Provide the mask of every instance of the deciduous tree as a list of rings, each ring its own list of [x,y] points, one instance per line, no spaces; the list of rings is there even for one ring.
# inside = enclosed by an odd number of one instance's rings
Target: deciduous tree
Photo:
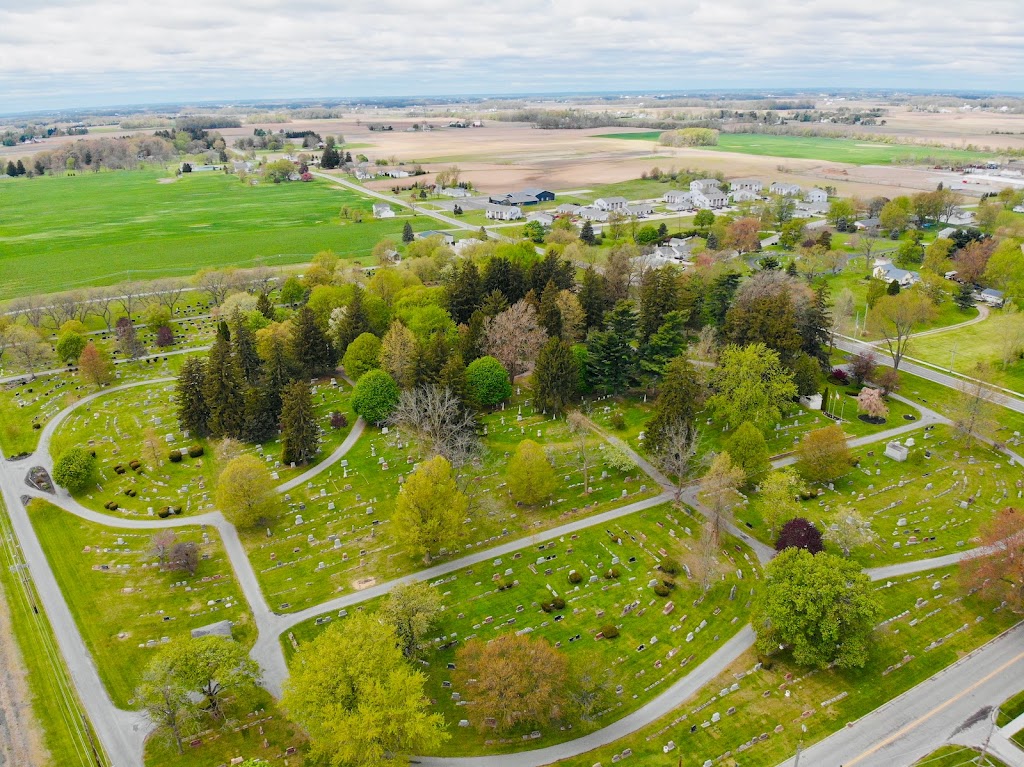
[[[777,352],[760,343],[742,347],[731,345],[726,347],[721,354],[719,365],[711,374],[711,384],[715,393],[707,402],[717,416],[735,427],[747,420],[758,427],[765,427],[779,421],[784,410],[797,393],[792,374],[782,366]]]
[[[553,468],[543,448],[532,440],[527,439],[520,442],[508,463],[506,474],[507,487],[512,498],[517,502],[532,506],[547,500],[558,486],[558,481]]]
[[[843,551],[844,556],[849,556],[852,549],[860,546],[864,546],[874,541],[877,537],[876,533],[872,530],[869,523],[853,509],[848,507],[840,507],[837,511],[835,519],[826,529],[823,534],[824,539],[837,546]]]
[[[745,478],[744,484],[749,487],[757,484],[760,480],[771,468],[771,464],[767,444],[761,431],[750,422],[743,422],[726,442],[725,449],[728,454],[739,467],[743,470]]]
[[[420,645],[439,620],[444,607],[442,598],[437,589],[424,582],[400,584],[390,591],[379,612],[381,618],[385,623],[394,627],[403,655],[407,658],[416,657],[420,652]]]
[[[708,470],[701,479],[699,497],[702,503],[708,508],[715,532],[716,540],[720,538],[727,516],[731,510],[740,501],[739,488],[744,484],[745,476],[743,468],[735,464],[728,452],[722,452],[715,456]]]
[[[239,527],[251,527],[272,516],[276,507],[277,497],[270,471],[260,459],[253,455],[244,454],[231,460],[219,476],[215,497],[217,506],[228,521]]]
[[[796,470],[808,481],[817,482],[828,482],[846,473],[850,469],[852,456],[846,441],[846,437],[839,425],[834,424],[807,433],[796,448],[797,458]]]
[[[475,454],[479,452],[479,442],[476,419],[451,389],[436,384],[426,384],[401,392],[396,406],[389,418],[389,422],[415,435],[431,455],[440,455],[447,459],[451,465],[459,469]]]
[[[97,347],[94,342],[89,341],[83,349],[78,359],[79,373],[86,382],[98,387],[109,384],[113,379],[113,365],[108,354]]]
[[[546,334],[539,325],[536,312],[533,306],[523,299],[514,304],[507,310],[494,317],[487,318],[484,323],[484,350],[491,356],[499,360],[508,372],[510,379],[514,381],[516,377],[531,365],[546,339]]]
[[[790,469],[782,469],[769,473],[761,482],[758,489],[760,500],[761,515],[771,535],[787,521],[799,515],[799,507],[795,499],[797,491],[798,480],[796,474]]]
[[[1006,507],[984,522],[980,531],[980,545],[975,551],[975,555],[963,560],[960,566],[961,576],[968,589],[978,589],[984,598],[1005,602],[1014,613],[1024,612],[1024,514],[1016,508]]]
[[[424,564],[428,564],[441,550],[455,547],[464,539],[466,532],[465,518],[469,507],[469,501],[457,486],[449,462],[441,456],[435,456],[421,464],[407,479],[399,492],[392,521],[396,538],[410,553],[423,557]]]
[[[800,548],[815,554],[823,550],[822,533],[807,519],[800,517],[795,517],[785,522],[781,529],[775,545],[776,550],[781,552],[788,548]]]
[[[893,368],[898,370],[903,357],[907,351],[913,334],[923,324],[933,319],[935,312],[934,304],[923,293],[912,290],[903,292],[898,295],[881,297],[868,314],[869,325],[882,336],[893,359]]]
[[[353,380],[357,380],[369,370],[378,368],[381,348],[381,341],[371,333],[362,333],[347,346],[342,362],[346,375]]]
[[[75,493],[84,489],[93,478],[96,460],[91,453],[82,448],[76,447],[70,447],[63,451],[54,464],[53,478],[56,483],[70,492]]]
[[[478,407],[491,407],[509,398],[512,394],[512,388],[507,371],[499,360],[491,356],[485,356],[475,359],[466,369],[466,378],[467,394],[469,401]]]

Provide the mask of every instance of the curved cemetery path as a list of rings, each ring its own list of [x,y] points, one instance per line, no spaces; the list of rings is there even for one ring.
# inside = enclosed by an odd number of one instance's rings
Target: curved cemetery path
[[[277,695],[288,673],[279,636],[297,623],[380,596],[402,583],[428,580],[527,546],[608,522],[673,499],[674,486],[658,469],[620,440],[597,429],[602,437],[620,446],[664,489],[660,495],[484,550],[287,615],[275,614],[269,607],[235,528],[217,511],[191,517],[156,520],[111,517],[86,508],[62,490],[52,496],[30,487],[24,480],[29,468],[38,464],[52,470],[49,448],[55,431],[71,412],[99,397],[125,389],[169,383],[174,378],[160,378],[126,384],[94,393],[59,412],[42,430],[39,447],[33,455],[18,461],[0,461],[0,489],[9,509],[14,530],[73,679],[102,744],[116,767],[142,766],[145,737],[152,727],[141,713],[117,709],[108,695],[49,565],[21,498],[41,497],[86,520],[112,528],[149,529],[209,524],[217,528],[237,579],[252,612],[259,633],[251,654],[264,670],[264,685]],[[467,767],[538,767],[553,760],[581,754],[630,734],[663,716],[726,668],[753,644],[753,631],[746,625],[706,660],[656,698],[633,713],[588,736],[543,749],[502,756],[420,759],[421,764]],[[910,562],[866,571],[875,580],[934,569],[970,556],[969,551],[941,557]],[[366,425],[357,422],[343,444],[315,468],[277,488],[282,492],[303,483],[338,462],[358,440]],[[947,422],[941,415],[920,407],[923,417],[912,424],[849,441],[851,445],[867,444],[919,429],[933,422]],[[775,552],[730,523],[729,530],[749,545],[763,563]],[[696,497],[696,487],[687,487],[683,498],[703,514],[708,513]]]

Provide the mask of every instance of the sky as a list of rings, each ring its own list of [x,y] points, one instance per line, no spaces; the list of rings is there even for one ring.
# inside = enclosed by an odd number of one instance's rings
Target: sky
[[[1024,92],[1024,19],[1020,0],[556,0],[250,0],[143,2],[136,0],[0,0],[0,113],[93,106],[210,100],[565,92],[664,91],[741,88],[877,88]]]

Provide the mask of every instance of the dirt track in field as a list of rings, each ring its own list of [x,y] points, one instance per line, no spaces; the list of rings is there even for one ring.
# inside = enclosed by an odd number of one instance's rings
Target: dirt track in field
[[[51,761],[43,742],[42,731],[32,711],[25,670],[13,633],[8,606],[4,592],[0,588],[0,767],[43,767]]]

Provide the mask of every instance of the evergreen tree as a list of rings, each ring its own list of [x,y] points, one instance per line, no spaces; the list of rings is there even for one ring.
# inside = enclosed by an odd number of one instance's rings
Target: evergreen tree
[[[621,301],[607,314],[604,331],[595,331],[591,333],[587,343],[590,360],[590,379],[594,386],[606,393],[620,393],[627,387],[631,380],[634,367],[635,353],[633,346],[636,334],[637,319],[633,303],[629,301]]]
[[[261,373],[261,360],[257,352],[255,334],[246,321],[240,310],[236,307],[230,319],[231,340],[233,359],[238,367],[242,378],[248,385],[256,385]]]
[[[410,222],[406,221],[403,228],[402,238],[402,242],[406,244],[411,243],[415,238],[415,236]]]
[[[596,242],[596,238],[592,224],[589,220],[582,225],[580,236],[580,240],[587,245],[593,246]]]
[[[802,340],[802,351],[819,362],[826,369],[829,363],[830,329],[832,323],[829,305],[828,286],[822,285],[815,290],[814,300],[810,302],[798,318],[797,328]]]
[[[664,240],[668,234],[668,230],[667,226],[665,222],[661,222],[658,227],[657,231],[660,240]]]
[[[528,274],[528,287],[540,296],[549,281],[553,281],[559,290],[571,290],[575,287],[574,272],[573,266],[569,261],[561,259],[554,250],[549,250],[542,260],[533,263],[530,267]]]
[[[975,301],[973,295],[973,287],[968,283],[962,283],[954,296],[954,300],[958,308],[963,311],[967,311],[975,305]]]
[[[578,363],[570,345],[556,337],[550,337],[538,355],[533,375],[533,386],[535,406],[545,410],[550,410],[557,414],[562,413],[576,393],[579,376]]]
[[[258,386],[253,386],[248,388],[245,394],[245,404],[244,423],[241,435],[243,441],[251,443],[263,443],[272,439],[277,435],[280,412],[280,393]]]
[[[286,386],[282,398],[283,404],[281,416],[282,446],[282,463],[306,464],[314,458],[320,447],[320,430],[313,405],[310,387],[306,381],[296,381]]]
[[[685,343],[685,323],[683,314],[678,311],[671,311],[663,316],[663,321],[656,332],[650,336],[646,344],[642,345],[640,367],[650,378],[659,378],[664,374],[665,368],[670,360],[678,356],[683,350]]]
[[[649,270],[643,277],[640,287],[639,333],[641,342],[646,342],[664,322],[668,313],[678,309],[680,301],[679,279],[676,267],[667,265],[657,269]]]
[[[340,166],[340,158],[339,153],[333,144],[329,144],[323,151],[321,155],[321,167],[325,169],[334,169]]]
[[[478,310],[473,313],[468,323],[459,327],[458,351],[464,361],[472,362],[483,354],[482,344],[484,339],[484,324],[486,317],[482,311]]]
[[[510,306],[504,293],[499,290],[494,290],[486,295],[478,310],[486,317],[494,317],[507,310]]]
[[[334,341],[334,348],[341,353],[348,348],[349,344],[364,333],[370,332],[370,325],[364,302],[364,292],[361,286],[354,284],[352,298],[345,310],[345,314],[337,329],[337,335]]]
[[[175,398],[177,406],[179,429],[189,432],[191,438],[205,437],[208,433],[209,412],[206,404],[205,393],[205,386],[207,363],[198,357],[190,357],[184,362],[177,381]]]
[[[295,362],[300,376],[308,379],[332,371],[335,367],[335,356],[328,339],[316,322],[314,312],[307,306],[303,306],[292,319],[293,327],[291,347],[291,355]]]
[[[886,294],[892,296],[898,295],[900,293],[901,289],[900,283],[897,280],[893,279],[888,285],[886,289]]]
[[[210,434],[217,437],[226,436],[240,438],[242,434],[245,414],[244,395],[244,382],[240,374],[240,368],[232,358],[230,336],[226,328],[226,323],[222,323],[209,354],[204,389],[204,394],[208,415],[208,430]]]
[[[549,336],[553,338],[560,337],[562,332],[562,318],[557,302],[559,291],[553,280],[549,280],[542,293],[538,313],[538,321]]]
[[[683,423],[692,426],[695,418],[703,404],[703,386],[697,369],[682,355],[670,361],[665,370],[655,405],[655,413],[645,428],[645,448],[655,452],[660,449],[666,430],[676,423]]]
[[[789,261],[789,263],[786,268],[786,272],[788,276],[794,277],[798,277],[799,275],[795,259]]]
[[[720,328],[723,324],[740,282],[740,275],[734,272],[729,272],[716,277],[710,284],[702,305],[704,324],[712,324]]]
[[[449,353],[448,345],[443,333],[435,332],[429,339],[418,343],[416,362],[416,385],[437,382],[447,360]]]
[[[454,396],[462,403],[464,407],[468,407],[467,398],[466,366],[460,353],[454,352],[448,358],[438,377],[438,385],[451,391]]]
[[[584,272],[579,297],[580,302],[586,317],[586,329],[597,328],[601,327],[605,313],[609,307],[607,281],[604,276],[595,270],[593,266],[589,266]]]
[[[6,167],[6,175],[12,178],[18,176],[15,164],[9,160]]]
[[[27,172],[22,160],[20,158],[16,164],[16,172],[18,176],[24,176]]]
[[[458,324],[466,322],[478,307],[483,294],[480,277],[476,264],[471,260],[466,260],[456,274],[447,291],[448,310],[453,320]]]
[[[504,257],[493,257],[484,268],[482,278],[482,290],[483,294],[489,294],[496,290],[501,292],[509,305],[513,304],[524,297],[527,291],[527,282],[525,270],[518,264]]]
[[[275,315],[273,305],[267,293],[261,292],[258,297],[256,307],[260,314],[269,320],[273,320]]]
[[[727,312],[724,331],[728,341],[740,347],[759,342],[776,351],[784,361],[790,361],[805,341],[801,338],[796,311],[789,291],[785,288],[761,293],[749,299],[735,302]]]

